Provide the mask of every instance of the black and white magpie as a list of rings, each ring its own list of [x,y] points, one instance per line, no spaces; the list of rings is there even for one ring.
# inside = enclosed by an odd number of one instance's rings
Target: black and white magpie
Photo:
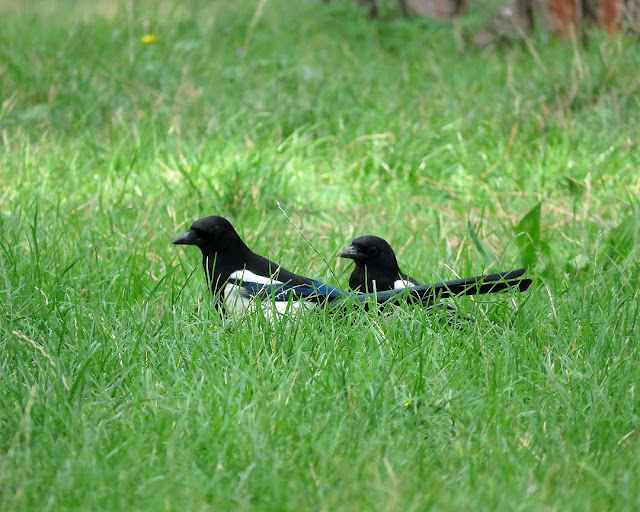
[[[427,306],[432,306],[436,297],[444,298],[465,295],[471,295],[493,293],[509,289],[524,291],[531,285],[532,280],[522,277],[526,270],[525,268],[500,273],[441,282],[430,285],[423,285],[400,270],[393,248],[384,239],[371,235],[357,237],[349,247],[340,252],[337,256],[354,260],[355,266],[349,280],[349,288],[354,291],[363,292],[377,295],[379,301],[388,295],[407,290],[412,297],[419,298]],[[449,312],[454,312],[455,308],[448,306]]]
[[[408,300],[433,301],[434,297],[441,297],[494,292],[514,286],[515,280],[521,276],[524,270],[432,284],[421,285],[400,272],[396,278],[415,285],[405,289],[394,284],[389,290],[372,293],[351,293],[319,281],[298,275],[251,251],[237,233],[229,221],[220,216],[210,216],[194,222],[188,232],[177,237],[172,243],[176,245],[193,245],[200,248],[206,277],[214,297],[216,306],[223,312],[232,311],[238,312],[253,308],[258,303],[267,305],[266,314],[272,317],[274,312],[283,313],[325,305],[336,310],[351,302],[368,304],[373,301],[379,304],[404,302]],[[529,279],[519,279],[519,287],[523,291],[532,283]],[[346,250],[341,253],[341,257],[348,257]],[[394,262],[395,256],[389,246]]]
[[[204,270],[217,306],[223,311],[242,311],[254,307],[257,301],[272,305],[264,312],[270,316],[274,312],[283,313],[301,308],[307,308],[344,296],[345,292],[319,281],[310,279],[293,273],[264,257],[252,252],[240,237],[227,219],[219,216],[211,216],[194,221],[188,232],[177,237],[172,243],[178,245],[193,245],[199,247],[202,253]]]

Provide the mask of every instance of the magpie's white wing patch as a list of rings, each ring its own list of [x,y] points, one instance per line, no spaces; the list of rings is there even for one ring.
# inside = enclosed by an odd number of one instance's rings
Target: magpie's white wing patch
[[[281,281],[268,277],[258,275],[246,269],[242,269],[234,272],[229,276],[229,280],[224,289],[224,304],[227,309],[236,313],[241,313],[255,308],[260,303],[261,309],[267,318],[273,318],[274,313],[283,314],[294,312],[300,309],[310,309],[317,304],[300,300],[289,300],[285,297],[281,300],[276,296],[264,301],[256,301],[255,294],[255,290],[265,286],[284,285]]]
[[[394,290],[401,290],[415,285],[409,281],[405,280],[396,280],[394,283]]]
[[[234,280],[249,283],[263,284],[272,285],[283,284],[283,283],[270,277],[261,276],[254,273],[245,269],[241,269],[243,270],[238,270],[230,274],[229,280]],[[273,274],[277,273],[278,268]]]

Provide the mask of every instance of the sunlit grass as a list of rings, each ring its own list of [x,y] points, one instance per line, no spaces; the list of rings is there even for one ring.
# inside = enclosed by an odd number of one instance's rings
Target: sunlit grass
[[[592,35],[589,48],[562,41],[541,41],[481,51],[457,43],[449,24],[388,18],[371,23],[349,2],[323,3],[270,0],[247,38],[257,2],[32,3],[0,6],[0,142],[0,444],[0,506],[1,510],[128,509],[509,510],[519,509],[636,510],[639,504],[638,383],[638,100],[639,61],[636,42]],[[530,264],[536,282],[528,293],[458,300],[457,306],[478,325],[468,330],[447,329],[418,307],[385,314],[351,311],[339,317],[320,313],[273,325],[257,315],[223,320],[211,305],[197,251],[168,244],[194,220],[210,213],[229,217],[251,248],[298,272],[345,287],[350,267],[335,257],[355,236],[370,233],[385,237],[395,247],[403,269],[425,282]],[[278,203],[327,261],[328,267],[279,210]]]

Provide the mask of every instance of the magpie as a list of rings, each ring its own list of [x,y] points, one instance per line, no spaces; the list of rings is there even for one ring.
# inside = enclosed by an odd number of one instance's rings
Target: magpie
[[[532,283],[531,279],[521,277],[527,270],[523,268],[500,273],[441,282],[430,285],[423,285],[400,269],[394,252],[388,242],[378,236],[366,235],[354,239],[351,246],[341,251],[337,256],[354,260],[355,266],[349,278],[349,288],[354,291],[375,294],[379,302],[387,297],[392,297],[403,290],[407,290],[410,296],[420,299],[425,306],[433,307],[435,299],[457,296],[493,293],[509,289],[516,289],[522,292],[527,290]],[[457,310],[448,304],[447,309],[452,313]]]
[[[349,292],[316,280],[298,275],[251,251],[227,219],[219,216],[211,216],[195,221],[189,230],[173,240],[172,245],[196,245],[201,251],[205,275],[214,297],[214,304],[223,314],[229,311],[240,312],[254,308],[257,303],[273,305],[265,311],[266,316],[273,317],[273,311],[280,314],[304,308],[308,309],[322,305],[334,310],[342,309],[348,303],[368,304],[372,301],[380,305],[390,302],[397,303],[416,300],[433,302],[433,298],[495,291],[509,287],[511,279],[519,278],[513,272],[426,285],[416,285],[405,289],[397,287],[390,290],[372,293]]]
[[[197,246],[202,251],[202,260],[207,280],[213,294],[216,307],[223,313],[230,311],[239,312],[254,308],[257,302],[267,303],[273,306],[264,313],[271,317],[273,312],[282,313],[303,308],[310,308],[331,300],[345,296],[345,292],[322,282],[298,275],[251,251],[227,219],[219,216],[210,216],[195,221],[187,232],[174,239],[172,244]]]

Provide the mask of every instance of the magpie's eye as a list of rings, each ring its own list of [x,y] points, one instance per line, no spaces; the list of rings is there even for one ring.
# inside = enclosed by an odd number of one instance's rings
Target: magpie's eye
[[[207,238],[203,230],[197,228],[195,229],[192,228],[198,238],[201,239]]]
[[[378,252],[378,251],[377,247],[369,247],[367,250],[368,255],[373,256],[377,254]]]

